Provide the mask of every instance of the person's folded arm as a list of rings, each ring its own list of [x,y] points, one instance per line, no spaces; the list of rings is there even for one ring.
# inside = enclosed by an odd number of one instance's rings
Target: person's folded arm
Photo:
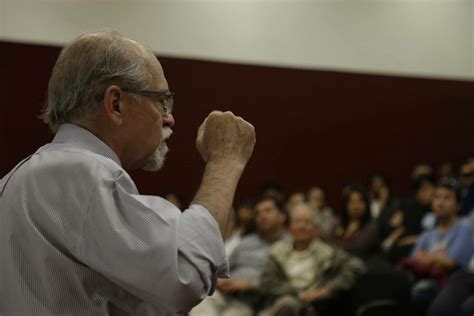
[[[431,263],[443,269],[450,270],[451,270],[457,267],[457,265],[455,261],[448,257],[445,253],[441,252],[437,252],[431,255]]]

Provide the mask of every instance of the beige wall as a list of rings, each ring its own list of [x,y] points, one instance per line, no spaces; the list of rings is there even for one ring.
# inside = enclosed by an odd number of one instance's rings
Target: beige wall
[[[80,33],[101,29],[114,29],[145,43],[163,55],[255,64],[264,64],[314,69],[326,69],[361,72],[454,78],[474,79],[474,0],[316,0],[308,1],[290,0],[286,1],[268,0],[179,0],[159,1],[125,0],[121,1],[103,0],[0,0],[0,39],[31,43],[63,44]]]

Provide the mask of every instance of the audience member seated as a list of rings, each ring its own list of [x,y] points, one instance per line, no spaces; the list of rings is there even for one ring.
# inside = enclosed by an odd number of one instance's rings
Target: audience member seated
[[[424,311],[439,289],[444,286],[449,275],[457,268],[467,268],[469,261],[473,254],[474,248],[474,238],[472,226],[468,221],[458,219],[458,213],[460,205],[460,196],[459,191],[454,180],[450,179],[444,179],[437,185],[433,202],[433,210],[437,219],[437,225],[434,229],[424,232],[417,242],[411,257],[403,261],[403,266],[411,272],[415,278],[416,282],[412,289],[412,300],[420,312]]]
[[[289,211],[294,207],[300,204],[301,204],[305,203],[306,197],[305,198],[305,193],[300,191],[297,191],[293,193],[289,195],[289,196],[286,203],[286,209]]]
[[[379,219],[378,223],[381,242],[381,248],[389,260],[393,263],[398,263],[400,259],[409,256],[420,234],[424,230],[423,221],[426,228],[433,228],[435,224],[435,219],[431,209],[431,204],[433,199],[435,186],[433,177],[424,175],[417,178],[414,183],[414,196],[407,199],[401,205],[390,212],[384,213]]]
[[[200,315],[205,316],[221,315],[230,316],[240,316],[253,315],[254,305],[259,302],[259,298],[256,294],[256,289],[258,288],[263,266],[267,260],[270,248],[273,243],[285,237],[286,233],[286,229],[285,224],[287,217],[284,207],[279,200],[272,197],[262,197],[255,205],[255,220],[257,232],[244,237],[241,242],[236,248],[229,259],[231,279],[219,279],[217,285],[217,289],[214,294],[203,301],[191,311],[190,316]]]
[[[460,178],[461,192],[461,204],[460,215],[464,216],[465,215],[470,215],[470,213],[474,212],[474,158],[471,158],[461,165],[460,170],[460,175],[459,173]]]
[[[248,200],[243,200],[236,204],[234,209],[229,220],[229,226],[225,240],[225,247],[226,253],[228,257],[232,254],[233,250],[239,245],[243,237],[255,231],[255,214],[252,201]]]
[[[432,211],[432,203],[434,196],[436,182],[434,177],[430,175],[425,175],[418,178],[414,181],[414,196],[407,198],[401,206],[405,214],[411,214],[411,220],[413,221],[413,225],[419,225],[421,216],[421,230],[428,230],[434,228],[436,219],[434,214]]]
[[[359,259],[351,256],[343,250],[328,244],[317,238],[318,226],[317,220],[312,209],[307,205],[297,205],[290,213],[290,222],[289,231],[292,238],[277,242],[271,247],[270,257],[265,266],[262,273],[261,291],[271,302],[268,307],[258,314],[262,316],[287,315],[309,315],[334,315],[335,304],[341,292],[349,290],[354,283],[357,276],[365,270],[363,262]]]
[[[409,208],[405,208],[402,203],[399,208],[395,210],[388,219],[378,221],[381,244],[381,248],[386,258],[393,264],[397,264],[401,259],[409,257],[419,236],[423,229],[421,225],[423,215],[415,211],[409,211]]]
[[[392,191],[388,177],[382,173],[373,173],[369,178],[368,183],[371,214],[372,218],[375,219],[385,216],[394,212],[397,207],[397,203],[392,196]]]
[[[428,311],[428,316],[470,316],[474,315],[474,256],[471,260],[471,264],[468,270],[460,270],[453,274],[449,280],[446,286],[437,296],[431,305]]]
[[[363,187],[359,185],[352,185],[344,189],[342,206],[340,216],[340,226],[336,231],[335,243],[350,253],[364,259],[366,262],[378,253],[378,231],[376,223],[371,219],[370,204],[367,193]]]
[[[333,236],[337,221],[335,217],[331,208],[327,204],[324,190],[320,187],[315,186],[310,188],[307,193],[306,196],[307,203],[310,207],[315,212],[317,219],[320,224],[319,235],[321,239],[325,240],[329,240]]]

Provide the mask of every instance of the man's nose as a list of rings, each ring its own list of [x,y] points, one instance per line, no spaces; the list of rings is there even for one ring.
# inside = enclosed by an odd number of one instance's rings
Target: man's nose
[[[163,118],[163,125],[165,126],[174,127],[175,123],[175,120],[172,114],[170,113],[171,114],[164,115]]]

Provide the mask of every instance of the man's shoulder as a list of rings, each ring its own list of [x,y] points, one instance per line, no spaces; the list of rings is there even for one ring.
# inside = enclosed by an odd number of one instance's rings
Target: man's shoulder
[[[293,248],[293,239],[291,238],[285,238],[277,241],[272,245],[271,249],[271,253],[273,254],[277,254],[283,252],[291,252]]]
[[[474,232],[472,223],[467,219],[463,218],[461,219],[460,219],[455,228],[456,228],[456,230],[462,233],[471,234],[473,234]]]
[[[104,156],[88,150],[66,144],[56,144],[52,143],[42,147],[16,167],[12,171],[9,175],[12,185],[25,183],[29,183],[29,187],[44,188],[49,185],[58,186],[60,183],[65,189],[73,187],[77,189],[81,188],[88,192],[102,182],[109,180],[114,181],[119,180],[124,187],[129,187],[133,192],[135,187],[132,180],[123,168],[113,160]]]
[[[37,154],[42,166],[46,167],[48,166],[54,168],[68,169],[85,171],[95,176],[97,176],[124,171],[122,167],[113,160],[100,154],[94,152],[90,150],[67,144],[49,144],[40,149],[33,157]],[[51,165],[53,161],[55,165]]]
[[[243,237],[239,245],[235,248],[234,253],[240,253],[244,252],[253,251],[256,249],[262,249],[262,251],[265,249],[269,248],[267,242],[266,242],[256,233],[252,233]]]

